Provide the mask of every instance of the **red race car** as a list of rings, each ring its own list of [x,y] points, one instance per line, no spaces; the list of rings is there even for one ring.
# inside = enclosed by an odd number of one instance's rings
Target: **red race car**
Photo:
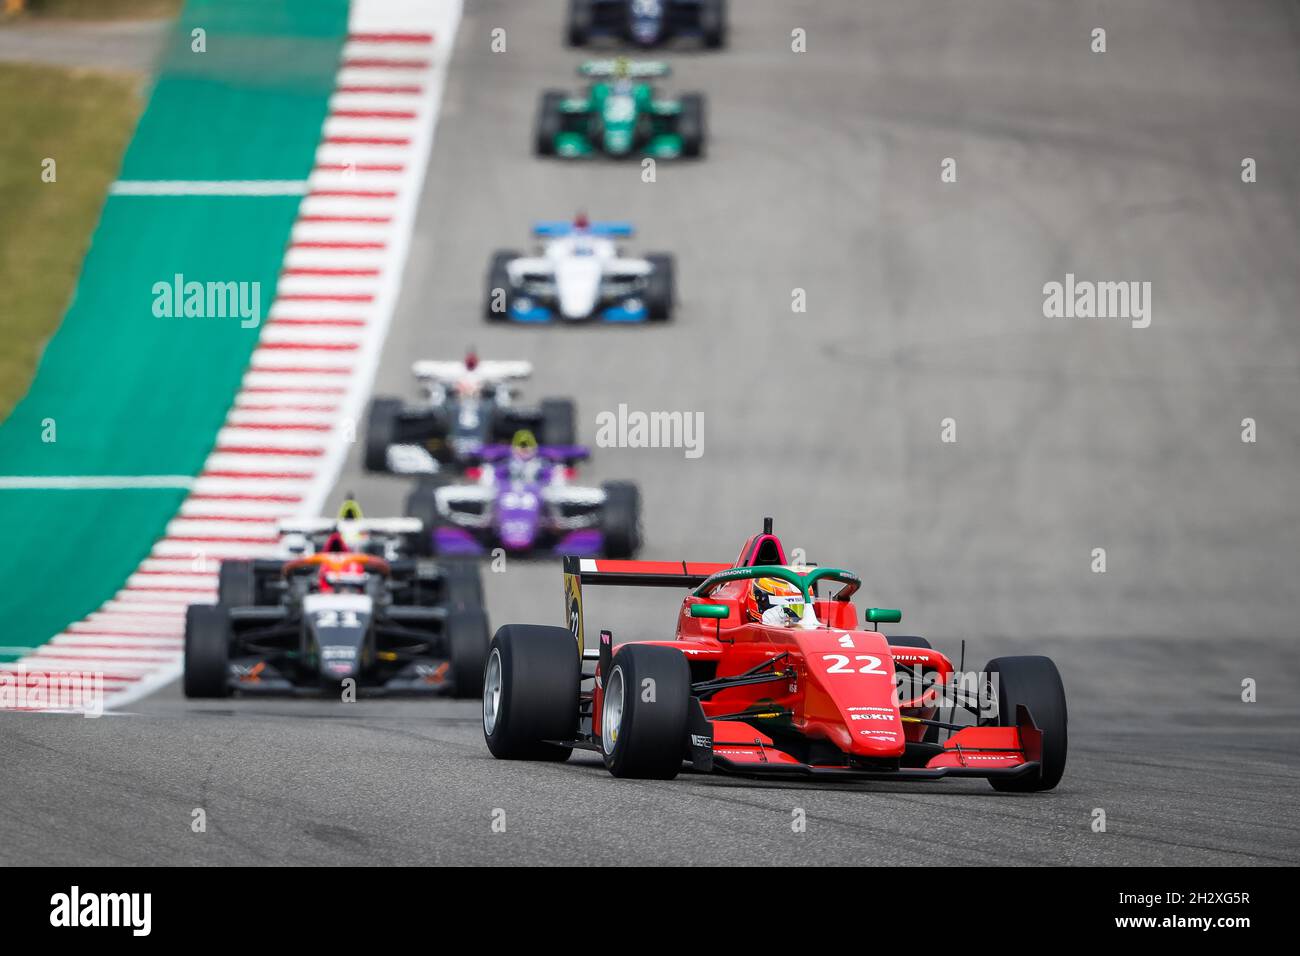
[[[963,674],[922,638],[884,636],[875,625],[901,621],[899,610],[868,608],[862,626],[851,599],[862,583],[856,574],[836,568],[791,566],[768,518],[763,532],[747,539],[735,565],[680,562],[618,561],[565,558],[564,584],[569,626],[509,625],[496,631],[484,673],[483,712],[486,743],[496,758],[563,761],[577,748],[599,752],[610,772],[619,777],[672,779],[686,763],[698,771],[876,780],[924,780],[948,777],[984,777],[999,791],[1048,791],[1061,780],[1067,754],[1067,713],[1063,683],[1051,659],[1037,656],[997,657],[978,675]],[[680,606],[672,640],[614,643],[610,631],[601,631],[598,646],[588,649],[584,639],[583,585],[657,586],[690,589]],[[957,709],[972,716],[973,723],[955,723]]]

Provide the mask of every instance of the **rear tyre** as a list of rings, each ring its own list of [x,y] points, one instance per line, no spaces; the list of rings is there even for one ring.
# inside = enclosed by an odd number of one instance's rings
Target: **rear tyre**
[[[651,254],[646,257],[651,266],[651,271],[648,278],[645,296],[648,317],[653,320],[667,320],[671,318],[675,295],[675,263],[672,254]]]
[[[566,36],[567,43],[571,46],[585,46],[590,38],[593,21],[592,0],[570,0]]]
[[[507,265],[512,261],[521,257],[516,251],[498,250],[492,257],[487,279],[485,303],[485,318],[490,321],[502,321],[508,318],[511,306],[514,298]]]
[[[620,648],[613,658],[609,675],[604,680],[604,694],[600,724],[602,755],[607,768],[616,777],[651,779],[672,779],[679,773],[686,750],[690,694],[690,671],[684,654],[670,647],[629,644]]]
[[[639,549],[641,541],[639,488],[631,482],[614,481],[601,485],[606,497],[601,514],[601,528],[604,540],[605,557],[615,559],[632,558]]]
[[[535,126],[535,150],[538,155],[550,156],[556,154],[556,139],[562,129],[563,124],[561,106],[565,98],[564,91],[549,90],[542,94]]]
[[[436,492],[443,482],[433,479],[424,479],[419,482],[407,497],[404,508],[405,516],[419,519],[423,525],[423,532],[416,537],[413,548],[415,555],[426,556],[433,554],[432,534],[438,523],[438,512],[436,502]]]
[[[703,42],[706,47],[717,49],[725,45],[725,36],[726,30],[724,0],[702,0],[699,15],[699,21]]]
[[[452,609],[446,620],[447,641],[450,655],[454,697],[463,699],[477,697],[482,693],[484,670],[488,654],[489,636],[487,617],[481,608]]]
[[[480,568],[476,562],[469,560],[451,560],[441,566],[444,585],[443,590],[443,601],[448,608],[454,610],[481,610],[484,606]],[[485,633],[485,646],[487,637]]]
[[[553,446],[570,446],[576,444],[576,412],[573,400],[560,398],[548,398],[541,401],[541,432],[540,436],[541,444]]]
[[[192,605],[187,608],[185,630],[183,688],[186,698],[222,698],[230,695],[229,678],[229,657],[232,632],[227,608],[220,605]]]
[[[256,605],[256,580],[253,561],[249,560],[226,560],[221,562],[219,569],[218,594],[218,603],[226,607],[243,607]]]
[[[365,468],[370,471],[383,472],[388,471],[387,454],[388,447],[395,443],[398,417],[400,413],[402,404],[400,399],[381,397],[374,399],[371,403],[368,415],[364,460]]]
[[[574,634],[565,628],[539,625],[508,625],[498,629],[490,644],[482,685],[484,736],[494,758],[563,761],[569,758],[573,748],[545,742],[574,739],[577,729],[581,664]]]
[[[705,97],[697,92],[681,96],[681,110],[678,120],[678,133],[681,139],[683,157],[699,157],[704,154],[705,128]]]
[[[1067,711],[1064,687],[1058,670],[1051,659],[1043,656],[1014,656],[994,659],[985,666],[986,673],[998,675],[998,718],[990,723],[999,726],[1016,726],[1016,705],[1026,705],[1043,736],[1042,770],[1040,775],[1008,779],[989,779],[995,790],[1006,792],[1033,792],[1053,789],[1062,778],[1067,756]]]

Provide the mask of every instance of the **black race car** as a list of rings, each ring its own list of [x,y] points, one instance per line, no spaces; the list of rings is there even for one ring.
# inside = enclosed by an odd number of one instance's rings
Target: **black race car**
[[[341,695],[350,689],[365,692],[432,692],[470,697],[478,694],[489,637],[477,566],[466,562],[440,564],[408,557],[424,528],[417,519],[366,520],[352,517],[281,525],[283,559],[227,560],[220,565],[218,603],[190,605],[186,617],[183,689],[188,698],[212,698],[254,692],[310,692]]]
[[[545,398],[536,406],[517,405],[515,383],[532,375],[531,362],[480,360],[472,353],[462,361],[416,361],[412,370],[425,395],[420,402],[410,403],[394,397],[375,397],[370,404],[364,450],[364,466],[370,471],[425,475],[438,473],[444,465],[462,466],[486,445],[510,441],[518,430],[531,430],[544,445],[572,445],[576,438],[575,404],[568,398]]]
[[[697,36],[706,47],[717,48],[725,44],[726,20],[724,0],[570,0],[566,38],[571,46],[584,46],[593,38],[605,36],[617,38],[644,47],[651,47],[681,36]]]

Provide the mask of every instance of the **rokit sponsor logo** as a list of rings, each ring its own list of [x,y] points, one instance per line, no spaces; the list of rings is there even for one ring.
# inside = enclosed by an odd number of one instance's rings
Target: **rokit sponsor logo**
[[[151,893],[82,893],[75,884],[68,893],[56,893],[51,898],[50,925],[59,928],[131,928],[133,936],[149,936],[151,929]]]

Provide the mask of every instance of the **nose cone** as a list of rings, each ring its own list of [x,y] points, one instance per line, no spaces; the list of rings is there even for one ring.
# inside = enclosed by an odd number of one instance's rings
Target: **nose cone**
[[[628,152],[632,145],[632,130],[625,128],[607,128],[604,135],[604,147],[606,152],[612,155],[620,155]]]
[[[564,260],[556,268],[556,278],[560,311],[567,318],[586,318],[594,312],[599,294],[601,275],[601,265],[593,256]]]
[[[811,630],[794,629],[793,633],[803,652],[808,683],[805,700],[809,731],[813,736],[824,736],[844,752],[864,757],[888,758],[900,756],[906,747],[903,727],[895,701],[895,683],[893,662],[886,639],[878,633],[869,631]]]
[[[538,526],[538,514],[523,510],[513,510],[503,514],[500,523],[500,537],[502,546],[509,551],[524,551],[532,548],[536,538]]]

